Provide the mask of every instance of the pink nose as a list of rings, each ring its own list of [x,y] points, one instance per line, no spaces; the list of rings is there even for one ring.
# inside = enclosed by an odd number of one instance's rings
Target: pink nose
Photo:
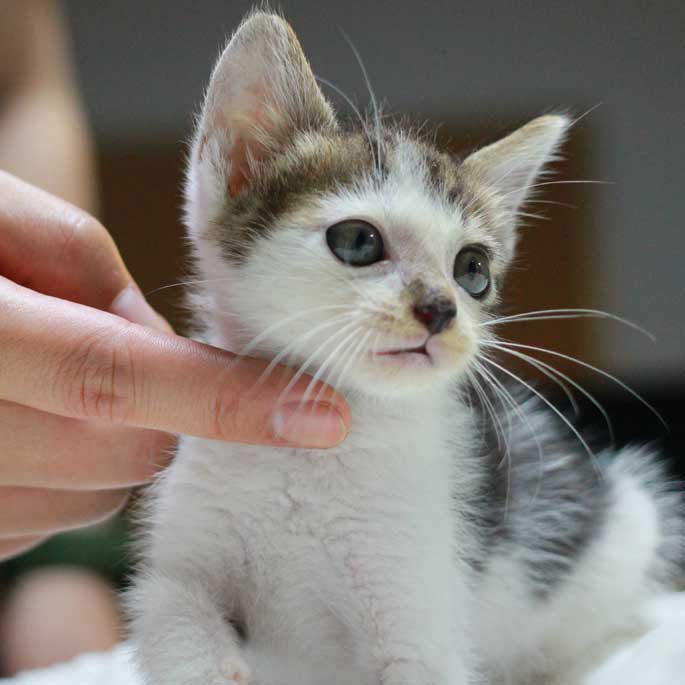
[[[423,324],[431,334],[437,334],[449,327],[455,318],[457,313],[456,307],[453,301],[446,298],[441,298],[428,301],[414,306],[413,313],[416,320]]]

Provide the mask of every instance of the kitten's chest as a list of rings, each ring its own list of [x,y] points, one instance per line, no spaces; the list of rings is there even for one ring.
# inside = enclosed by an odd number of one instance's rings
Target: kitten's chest
[[[195,483],[195,491],[204,492],[199,504],[221,520],[218,525],[246,540],[245,550],[250,566],[289,566],[305,562],[311,572],[313,560],[328,561],[336,565],[362,563],[363,555],[382,554],[385,549],[414,555],[429,554],[435,549],[436,536],[449,536],[454,459],[443,436],[429,426],[369,424],[362,422],[339,448],[323,451],[289,450],[232,445],[193,439],[184,441],[180,456],[178,482]]]
[[[365,432],[363,418],[341,447],[324,451],[281,450],[218,443],[194,438],[184,440],[167,482],[166,504],[173,507],[183,502],[184,511],[193,510],[181,526],[201,554],[213,554],[226,577],[232,579],[254,642],[263,645],[287,643],[286,653],[315,639],[342,646],[351,637],[350,626],[365,626],[372,631],[381,606],[401,613],[411,607],[429,607],[432,616],[446,610],[454,581],[454,550],[459,528],[452,506],[455,456],[443,436],[427,424],[399,424],[380,430],[376,421]],[[167,529],[179,527],[180,514],[167,510]],[[278,629],[285,617],[295,619],[285,634]]]

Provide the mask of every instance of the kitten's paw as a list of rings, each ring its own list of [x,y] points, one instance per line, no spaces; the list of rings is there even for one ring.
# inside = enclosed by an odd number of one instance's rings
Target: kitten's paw
[[[236,654],[232,654],[224,659],[220,666],[220,676],[213,680],[211,685],[248,685],[250,676],[249,668],[243,659]]]
[[[425,664],[403,659],[398,659],[389,662],[382,670],[380,681],[380,685],[432,685],[439,682],[439,681],[431,677],[429,670]]]

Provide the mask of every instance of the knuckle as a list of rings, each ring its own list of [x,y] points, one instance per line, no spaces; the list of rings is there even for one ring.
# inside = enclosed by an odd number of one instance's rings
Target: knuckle
[[[93,217],[84,211],[70,206],[68,214],[63,222],[59,222],[59,228],[56,240],[56,249],[60,259],[71,261],[78,263],[91,258],[94,251],[106,244],[110,239],[109,235],[103,226]]]
[[[117,424],[125,423],[130,418],[136,403],[136,374],[134,370],[133,353],[124,336],[113,334],[109,331],[93,334],[69,351],[59,362],[56,377],[65,394],[65,406],[70,414],[84,418],[98,419]]]
[[[218,391],[215,396],[212,407],[211,422],[211,429],[214,435],[222,440],[235,440],[239,432],[240,423],[239,419],[240,407],[239,399],[235,394]]]

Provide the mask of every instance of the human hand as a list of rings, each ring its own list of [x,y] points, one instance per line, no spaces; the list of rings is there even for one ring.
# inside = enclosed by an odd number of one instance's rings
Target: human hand
[[[0,171],[0,558],[11,556],[34,545],[54,533],[101,521],[124,506],[130,487],[146,482],[167,463],[176,432],[223,440],[278,445],[296,444],[306,447],[331,447],[345,438],[350,421],[350,410],[342,397],[330,390],[323,404],[288,413],[289,403],[297,405],[311,379],[303,377],[295,384],[282,407],[275,402],[293,372],[274,374],[254,388],[267,363],[229,353],[179,336],[147,304],[124,265],[108,232],[87,213]]]

